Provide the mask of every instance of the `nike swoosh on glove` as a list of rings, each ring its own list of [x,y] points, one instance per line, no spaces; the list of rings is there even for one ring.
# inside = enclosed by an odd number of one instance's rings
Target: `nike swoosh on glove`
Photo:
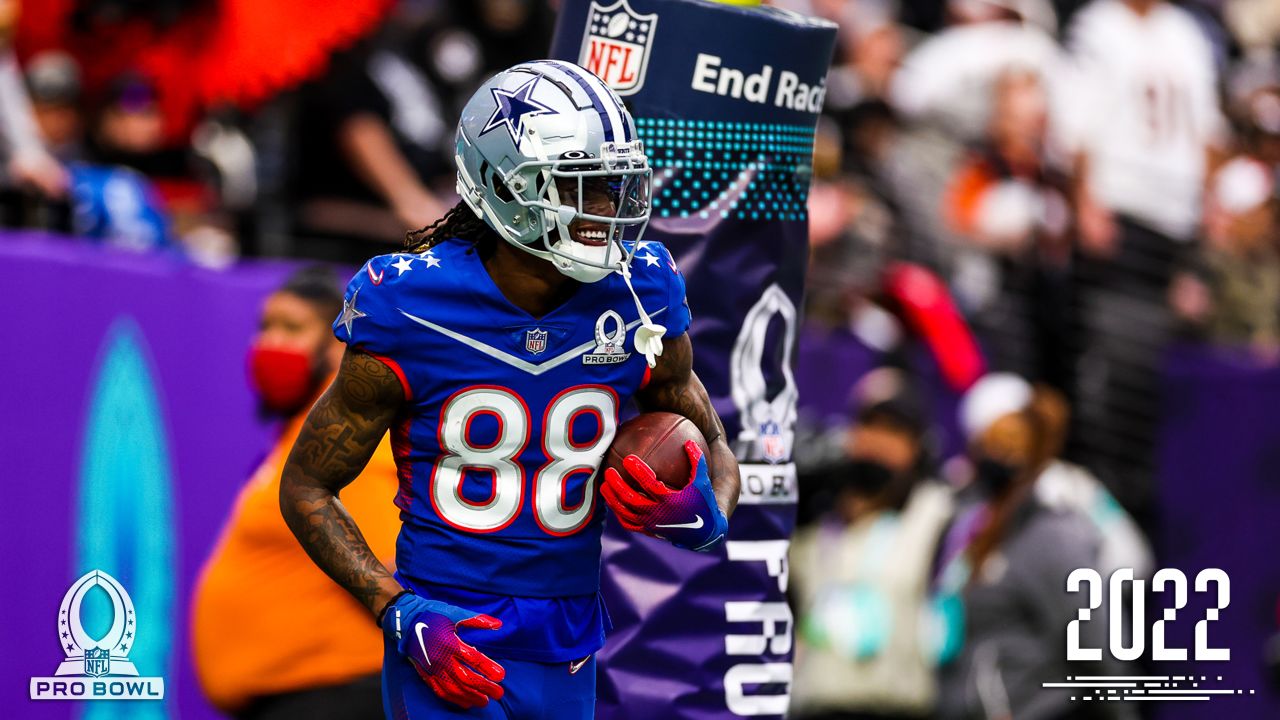
[[[624,528],[667,540],[678,547],[700,551],[710,550],[723,541],[727,532],[727,520],[715,501],[705,458],[699,444],[688,440],[684,447],[693,469],[688,484],[681,490],[674,490],[660,481],[652,469],[637,455],[628,455],[622,462],[627,478],[613,468],[606,468],[601,494]]]
[[[425,599],[410,593],[401,596],[385,610],[381,624],[384,632],[394,640],[398,651],[409,659],[419,674],[436,695],[465,709],[487,705],[490,699],[501,699],[504,691],[499,684],[505,676],[505,669],[458,637],[456,628],[496,629],[502,626],[501,620],[487,615],[480,615],[445,603]]]

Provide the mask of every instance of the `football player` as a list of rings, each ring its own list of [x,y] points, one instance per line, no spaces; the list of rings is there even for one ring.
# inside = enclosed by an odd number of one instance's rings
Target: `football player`
[[[385,632],[384,703],[388,717],[590,718],[595,710],[595,652],[602,647],[608,619],[598,597],[603,497],[623,526],[699,551],[722,543],[739,491],[738,468],[708,396],[693,370],[684,280],[663,245],[639,240],[648,220],[651,170],[630,113],[602,81],[574,64],[545,60],[520,64],[486,81],[465,106],[456,133],[459,203],[440,220],[412,236],[409,252],[375,257],[352,278],[334,331],[347,346],[336,381],[312,409],[282,473],[281,509],[290,527],[316,563],[374,613]],[[685,445],[694,471],[685,489],[672,491],[637,456],[624,459],[624,472],[596,472],[615,433],[620,409],[633,397],[643,410],[680,413],[700,428],[710,448],[705,457],[695,443]],[[388,429],[399,468],[401,526],[394,574],[374,557],[338,498],[340,490],[356,476]]]

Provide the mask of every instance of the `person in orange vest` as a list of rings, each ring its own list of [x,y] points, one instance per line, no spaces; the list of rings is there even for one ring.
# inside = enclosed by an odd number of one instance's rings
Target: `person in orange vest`
[[[311,405],[332,380],[345,347],[331,334],[330,323],[342,308],[342,284],[330,269],[319,266],[301,269],[265,301],[260,328],[249,354],[250,375],[264,415],[287,419],[273,449],[243,487],[196,587],[191,620],[192,646],[198,678],[207,697],[216,707],[240,719],[306,718],[314,720],[381,717],[382,632],[362,606],[311,562],[284,522],[278,502],[281,468]],[[392,501],[399,482],[389,441],[385,436],[364,472],[342,492],[343,504],[357,521],[372,550],[383,563],[391,564],[400,521]],[[301,602],[281,604],[266,598],[297,597]]]

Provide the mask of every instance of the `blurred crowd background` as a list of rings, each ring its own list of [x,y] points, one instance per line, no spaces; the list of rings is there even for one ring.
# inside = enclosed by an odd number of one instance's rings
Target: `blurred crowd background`
[[[1280,261],[1275,214],[1280,163],[1280,4],[1270,0],[778,0],[772,4],[837,21],[841,30],[817,135],[809,209],[812,255],[797,369],[801,407],[796,449],[803,493],[791,569],[798,632],[795,717],[1067,717],[1039,691],[1044,676],[1066,673],[1058,631],[1075,611],[1060,587],[1064,567],[1134,568],[1140,576],[1156,565],[1146,538],[1159,530],[1155,465],[1162,357],[1177,342],[1207,346],[1256,367],[1280,364]],[[354,0],[331,4],[196,0],[0,0],[0,227],[44,230],[220,269],[251,256],[298,258],[352,265],[394,248],[453,204],[453,126],[461,105],[484,78],[516,62],[546,54],[554,22],[555,0]],[[307,13],[291,37],[272,36],[257,14]],[[914,612],[930,622],[893,621]]]

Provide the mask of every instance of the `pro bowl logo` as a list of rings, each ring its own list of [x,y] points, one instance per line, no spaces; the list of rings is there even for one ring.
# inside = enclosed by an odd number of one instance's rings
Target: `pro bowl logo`
[[[625,344],[627,329],[620,315],[612,310],[608,310],[598,317],[595,329],[595,349],[582,357],[584,365],[609,365],[623,363],[632,355],[625,350]],[[608,329],[612,324],[612,330]]]
[[[30,682],[30,698],[34,700],[161,700],[164,694],[164,679],[160,677],[142,677],[127,656],[138,631],[136,614],[130,597],[121,584],[105,572],[94,569],[75,581],[64,596],[59,612],[57,628],[59,641],[65,656],[52,677],[31,677]],[[83,626],[81,607],[86,595],[96,588],[103,591],[111,604],[112,612],[111,626],[101,638],[90,637]]]
[[[632,95],[642,88],[658,19],[657,13],[642,15],[637,13],[623,0],[607,5],[591,2],[578,64],[599,77],[619,95]]]

